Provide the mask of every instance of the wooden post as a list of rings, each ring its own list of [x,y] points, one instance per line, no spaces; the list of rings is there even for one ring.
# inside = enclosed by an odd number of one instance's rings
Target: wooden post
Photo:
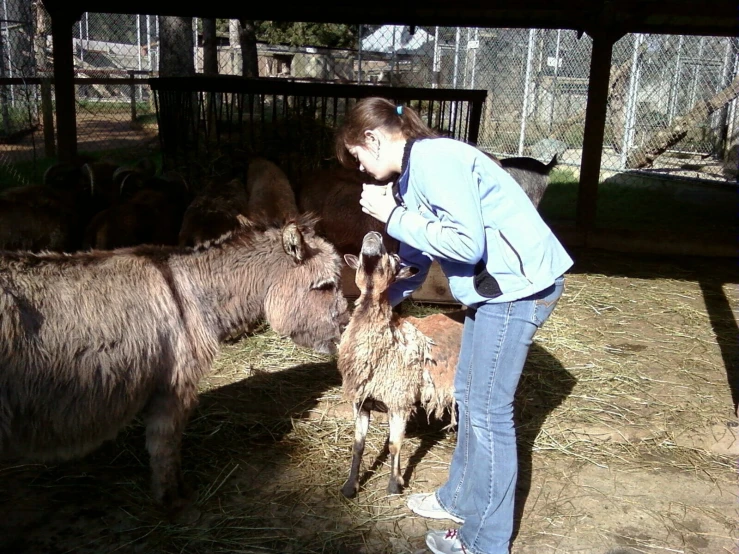
[[[131,109],[131,123],[133,126],[136,122],[137,117],[136,100],[135,77],[133,70],[128,71],[130,80],[130,87]]]
[[[54,69],[56,104],[57,136],[58,153],[59,161],[74,162],[77,155],[77,140],[73,50],[73,24],[81,17],[81,13],[76,15],[61,11],[55,11],[51,13],[52,25],[52,35],[54,58]]]
[[[592,35],[593,43],[590,68],[589,87],[585,119],[582,156],[576,215],[576,225],[579,232],[584,233],[587,245],[587,233],[594,229],[597,206],[597,193],[600,171],[609,86],[612,54],[612,46],[620,36],[599,26]]]
[[[482,117],[483,106],[485,106],[487,95],[482,100],[471,102],[470,125],[467,139],[470,144],[477,145],[479,139],[480,125]]]
[[[51,88],[51,81],[47,78],[41,79],[41,101],[44,141],[45,157],[52,158],[56,156],[56,148],[54,130],[53,106]]]

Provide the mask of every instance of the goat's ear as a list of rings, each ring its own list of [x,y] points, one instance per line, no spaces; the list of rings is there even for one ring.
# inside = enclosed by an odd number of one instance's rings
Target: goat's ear
[[[306,256],[306,246],[302,235],[296,223],[290,223],[283,228],[282,236],[283,242],[283,247],[286,253],[292,257],[295,262],[299,264],[303,262]]]
[[[345,254],[344,259],[347,265],[351,268],[355,270],[357,270],[359,266],[359,260],[357,256],[350,254]]]
[[[412,266],[407,266],[400,269],[396,275],[396,280],[405,279],[411,277],[415,275],[419,272],[419,268]]]

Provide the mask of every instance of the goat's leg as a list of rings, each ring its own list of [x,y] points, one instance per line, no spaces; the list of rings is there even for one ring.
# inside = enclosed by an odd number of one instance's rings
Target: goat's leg
[[[183,430],[195,401],[194,389],[191,393],[178,394],[173,391],[155,393],[147,406],[144,417],[146,432],[146,446],[149,453],[152,476],[152,492],[156,501],[174,510],[184,507],[187,503],[184,483],[181,471],[181,446]]]
[[[353,452],[350,473],[348,478],[342,487],[341,491],[344,496],[348,498],[352,498],[357,494],[359,487],[359,471],[365,445],[365,441],[369,426],[370,418],[370,403],[366,401],[362,403],[355,403],[353,407],[355,420],[355,431],[353,447]]]
[[[402,413],[391,412],[389,414],[389,426],[390,434],[389,438],[390,472],[390,478],[387,490],[388,494],[400,494],[404,485],[404,481],[400,469],[400,453],[405,433],[407,414]]]

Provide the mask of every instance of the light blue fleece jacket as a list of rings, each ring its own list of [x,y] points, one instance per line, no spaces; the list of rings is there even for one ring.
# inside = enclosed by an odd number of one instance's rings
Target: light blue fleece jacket
[[[386,232],[400,242],[399,254],[402,264],[418,267],[419,271],[414,277],[395,282],[389,291],[391,304],[396,305],[420,286],[425,279],[432,260],[437,259],[448,280],[451,292],[457,301],[471,307],[487,302],[505,302],[521,299],[547,288],[574,263],[572,259],[546,224],[520,186],[508,173],[475,147],[453,139],[437,138],[412,141],[407,144],[401,173],[394,186],[395,195],[400,204],[392,212],[386,224]],[[493,277],[492,286],[489,278],[481,285],[479,274],[484,268]]]

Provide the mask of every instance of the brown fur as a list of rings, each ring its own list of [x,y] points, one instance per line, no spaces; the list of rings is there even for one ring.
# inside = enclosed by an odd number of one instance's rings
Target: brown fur
[[[248,209],[248,197],[244,184],[236,178],[226,183],[213,181],[197,196],[187,208],[184,214],[178,240],[181,246],[196,246],[220,236],[239,227],[239,216],[246,216]]]
[[[317,213],[321,217],[316,230],[336,247],[340,254],[355,254],[361,250],[363,238],[367,232],[374,231],[381,233],[386,249],[391,252],[397,252],[398,242],[385,233],[384,224],[367,214],[363,213],[359,202],[361,196],[363,183],[384,184],[374,180],[368,175],[357,170],[342,168],[316,170],[308,175],[301,181],[299,200],[300,211]]]
[[[249,163],[246,186],[248,197],[248,218],[263,217],[270,219],[279,219],[296,216],[298,212],[294,192],[286,175],[277,165],[263,158],[253,158]]]
[[[48,168],[44,175],[43,185],[32,185],[8,189],[0,195],[0,249],[14,250],[70,252],[80,248],[84,228],[94,212],[95,206],[86,172],[77,165],[66,163],[59,163]]]
[[[121,184],[121,202],[96,214],[85,231],[84,247],[105,250],[148,244],[157,245],[176,245],[187,201],[187,191],[184,183],[134,173],[126,176]]]
[[[365,235],[360,257],[345,256],[347,263],[357,271],[355,281],[361,293],[339,346],[338,368],[342,376],[344,396],[353,402],[356,418],[355,441],[351,472],[341,491],[347,497],[355,496],[359,486],[358,475],[371,408],[387,409],[390,422],[390,440],[391,475],[387,491],[397,494],[403,485],[399,458],[406,422],[419,402],[431,414],[440,417],[448,408],[455,424],[454,375],[461,343],[463,313],[433,315],[425,318],[401,317],[394,313],[388,300],[387,289],[395,280],[412,274],[408,268],[399,269],[398,256],[386,252],[378,232]]]
[[[180,470],[180,445],[182,430],[196,402],[198,380],[209,371],[221,340],[236,328],[264,317],[275,331],[301,344],[325,352],[332,351],[348,318],[344,298],[339,287],[340,260],[333,247],[313,233],[314,221],[304,218],[281,227],[249,225],[198,249],[147,246],[106,252],[95,251],[70,254],[1,253],[0,262],[0,458],[51,460],[81,456],[113,437],[138,414],[142,413],[151,460],[153,489],[156,500],[178,504],[183,496]]]

